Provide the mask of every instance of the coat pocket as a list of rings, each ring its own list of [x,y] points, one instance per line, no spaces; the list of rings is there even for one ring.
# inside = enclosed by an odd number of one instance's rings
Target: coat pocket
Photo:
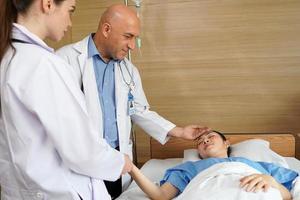
[[[1,200],[18,200],[22,199],[25,200],[42,200],[46,199],[46,194],[43,193],[43,192],[31,190],[19,190],[15,188],[3,185],[1,185]]]
[[[22,195],[25,200],[45,200],[46,198],[46,194],[40,191],[35,191],[25,190],[21,190]]]

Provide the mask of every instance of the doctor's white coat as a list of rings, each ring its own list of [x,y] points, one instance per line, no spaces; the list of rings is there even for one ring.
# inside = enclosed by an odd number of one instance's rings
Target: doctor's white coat
[[[129,61],[125,58],[128,68],[128,72],[122,61],[122,65],[115,64],[115,89],[116,109],[117,123],[119,135],[120,148],[120,152],[128,154],[132,159],[132,142],[130,138],[131,128],[131,120],[145,130],[150,135],[161,143],[164,144],[168,139],[167,133],[176,126],[174,124],[163,118],[155,112],[149,110],[149,105],[143,90],[140,76],[136,67]],[[93,58],[88,58],[88,44],[89,36],[83,39],[83,40],[73,44],[68,45],[58,50],[57,54],[63,58],[72,66],[77,78],[78,85],[83,85],[88,110],[95,126],[103,133],[103,116],[98,96],[98,92],[94,70],[93,63]],[[134,84],[135,85],[133,93],[136,109],[136,113],[130,117],[128,114],[128,96],[129,88],[125,82],[130,83],[130,73],[133,78]],[[123,185],[126,184],[123,179]]]
[[[124,156],[119,152],[111,148],[103,138],[99,136],[100,132],[94,128],[89,118],[84,97],[74,78],[74,74],[70,73],[70,68],[66,62],[53,53],[45,43],[22,26],[16,24],[14,29],[18,28],[22,32],[24,37],[15,39],[27,39],[30,43],[12,43],[17,52],[14,54],[11,47],[1,61],[1,107],[0,130],[0,172],[1,200],[32,200],[36,199],[59,200],[79,200],[79,195],[85,200],[106,200],[110,199],[102,179],[114,181],[119,178],[124,164]]]

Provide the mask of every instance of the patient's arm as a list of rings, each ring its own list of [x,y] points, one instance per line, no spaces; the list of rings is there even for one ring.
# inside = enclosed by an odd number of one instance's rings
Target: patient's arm
[[[178,189],[171,184],[170,183],[166,183],[161,186],[158,186],[156,185],[151,181],[143,174],[141,172],[134,164],[132,170],[130,173],[129,173],[142,190],[152,199],[155,200],[169,200],[175,197],[178,192]]]
[[[244,189],[248,192],[257,192],[262,189],[265,191],[266,191],[271,187],[273,187],[279,190],[284,200],[288,200],[292,199],[292,197],[289,191],[281,184],[276,181],[272,176],[263,174],[252,174],[241,179],[241,187],[246,188]]]

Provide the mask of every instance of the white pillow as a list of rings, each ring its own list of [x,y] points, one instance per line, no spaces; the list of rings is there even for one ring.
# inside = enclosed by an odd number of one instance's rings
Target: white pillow
[[[251,139],[232,145],[231,144],[232,150],[230,156],[235,157],[243,157],[256,161],[260,161],[273,163],[279,165],[283,167],[288,168],[288,165],[285,159],[281,156],[273,151],[269,148],[270,144],[269,142],[261,139]]]
[[[268,141],[260,139],[251,139],[232,145],[231,146],[231,152],[230,156],[233,157],[244,157],[251,160],[256,161],[260,161],[273,163],[284,167],[288,168],[288,165],[285,159],[281,156],[270,149],[269,146],[270,145]],[[188,150],[184,150],[184,155],[183,162],[190,161],[195,161],[200,160],[199,156],[198,155],[197,149],[186,149]]]

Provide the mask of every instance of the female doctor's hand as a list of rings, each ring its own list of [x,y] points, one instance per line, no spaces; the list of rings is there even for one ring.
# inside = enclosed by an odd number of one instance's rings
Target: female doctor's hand
[[[133,164],[128,155],[124,154],[124,158],[125,162],[122,172],[122,176],[123,175],[127,173],[131,172],[132,168],[133,168]]]
[[[205,127],[198,125],[187,125],[189,126],[181,127],[176,127],[172,129],[169,133],[170,136],[181,138],[189,140],[193,140],[202,135],[203,134],[205,134],[211,132],[211,129],[207,127]]]

